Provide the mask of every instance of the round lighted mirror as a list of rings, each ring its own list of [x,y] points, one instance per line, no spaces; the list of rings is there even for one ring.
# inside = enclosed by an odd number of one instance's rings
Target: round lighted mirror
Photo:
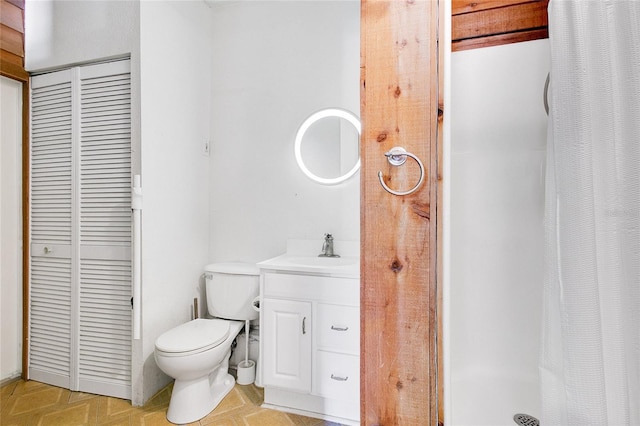
[[[296,135],[294,148],[297,164],[306,176],[319,183],[329,185],[337,184],[346,180],[353,176],[360,169],[359,140],[361,129],[359,118],[347,110],[336,108],[329,108],[318,111],[307,118],[301,125]]]

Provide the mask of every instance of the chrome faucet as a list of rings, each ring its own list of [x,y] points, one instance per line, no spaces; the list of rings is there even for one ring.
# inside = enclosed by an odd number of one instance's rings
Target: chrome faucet
[[[335,254],[334,255],[333,242],[333,237],[331,234],[327,233],[324,236],[324,242],[322,248],[322,253],[317,256],[320,257],[340,257],[339,255]]]

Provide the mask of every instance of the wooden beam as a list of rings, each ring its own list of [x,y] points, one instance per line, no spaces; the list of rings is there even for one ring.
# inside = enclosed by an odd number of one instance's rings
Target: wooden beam
[[[456,15],[464,13],[470,13],[485,10],[510,6],[518,4],[527,3],[539,0],[452,0],[452,15]]]
[[[500,45],[548,38],[548,29],[546,28],[532,30],[512,33],[461,40],[452,43],[452,51],[460,51],[484,47],[488,47]]]
[[[547,1],[535,1],[537,2],[526,3],[513,6],[476,12],[467,14],[455,15],[452,18],[452,40],[456,41],[470,38],[508,33],[539,28],[546,28],[548,23],[546,9]]]
[[[548,0],[480,0],[472,2],[465,0],[454,0],[452,16],[452,51],[457,51],[548,38],[548,21],[547,12]]]
[[[362,425],[437,424],[436,309],[436,242],[437,130],[438,112],[437,43],[438,1],[397,1],[363,0],[361,26],[361,114],[363,125],[361,148],[362,161],[361,184],[361,419]],[[406,196],[396,196],[384,191],[378,179],[377,171],[382,171],[386,185],[400,191],[405,191],[415,186],[419,178],[419,167],[410,157],[402,167],[390,166],[384,154],[395,146],[402,146],[422,160],[427,170],[427,181],[418,191]]]

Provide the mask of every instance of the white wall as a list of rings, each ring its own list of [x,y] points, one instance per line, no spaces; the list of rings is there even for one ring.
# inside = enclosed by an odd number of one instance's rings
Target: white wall
[[[209,53],[211,9],[198,0],[181,2],[113,1],[69,2],[57,1],[27,2],[26,45],[27,68],[32,71],[66,67],[74,64],[130,55],[132,64],[132,121],[133,171],[142,175],[143,197],[143,277],[142,281],[143,307],[142,339],[133,343],[133,403],[140,405],[171,380],[159,371],[153,358],[154,340],[164,331],[191,318],[193,298],[203,294],[201,275],[203,266],[208,262],[209,214],[209,158],[201,154],[202,143],[209,135],[211,63]]]
[[[26,2],[25,19],[25,68],[29,71],[56,68],[103,58],[115,57],[130,53],[133,45],[138,44],[139,6],[137,1],[112,1],[106,0],[80,1],[38,0]]]
[[[211,129],[212,144],[210,254],[213,261],[233,260],[258,261],[283,253],[288,238],[322,239],[324,232],[333,233],[336,240],[359,240],[359,173],[349,181],[334,187],[319,185],[306,178],[296,166],[293,150],[293,142],[298,127],[307,116],[320,109],[328,107],[341,107],[359,115],[359,32],[360,6],[358,1],[305,2],[283,1],[243,2],[230,6],[214,7],[214,54]]]
[[[142,403],[171,380],[158,369],[153,356],[154,344],[158,336],[169,329],[192,318],[193,298],[198,296],[203,305],[203,268],[209,261],[209,157],[203,155],[203,142],[208,139],[211,114],[211,10],[203,1],[175,2],[141,2],[140,13],[141,87],[141,131],[143,211],[142,277],[143,311],[141,361],[144,365],[143,371],[134,376],[134,383],[143,379],[143,385],[135,387],[144,394],[133,394],[134,403]]]
[[[0,76],[0,169],[2,173],[0,177],[0,308],[1,315],[0,322],[0,381],[19,376],[22,371],[22,205],[21,181],[22,171],[22,83]]]
[[[452,53],[451,62],[451,165],[450,214],[451,248],[449,333],[452,424],[513,424],[512,416],[518,412],[534,411],[540,406],[537,390],[538,352],[540,339],[543,254],[544,171],[546,149],[546,116],[543,105],[543,88],[549,65],[548,40],[535,41]]]
[[[158,1],[27,2],[26,45],[27,68],[31,71],[52,69],[95,60],[131,55],[132,68],[134,173],[141,173],[143,192],[143,337],[134,343],[133,368],[133,404],[141,404],[171,379],[160,372],[153,358],[154,343],[159,334],[191,318],[193,297],[199,296],[204,307],[202,267],[211,261],[234,260],[258,261],[284,252],[287,238],[321,238],[325,232],[332,232],[338,240],[359,240],[359,183],[357,178],[334,188],[311,183],[295,166],[292,141],[298,126],[312,112],[325,107],[343,107],[359,115],[359,2],[241,2],[210,8],[201,0],[188,1]],[[203,144],[210,139],[211,156],[202,155]]]

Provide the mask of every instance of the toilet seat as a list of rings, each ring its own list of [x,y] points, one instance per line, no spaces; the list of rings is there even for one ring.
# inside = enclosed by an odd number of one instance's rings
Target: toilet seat
[[[229,321],[221,319],[204,319],[200,318],[180,325],[162,334],[156,341],[155,345],[157,350],[168,356],[183,356],[203,352],[215,347],[225,341],[229,335]]]

